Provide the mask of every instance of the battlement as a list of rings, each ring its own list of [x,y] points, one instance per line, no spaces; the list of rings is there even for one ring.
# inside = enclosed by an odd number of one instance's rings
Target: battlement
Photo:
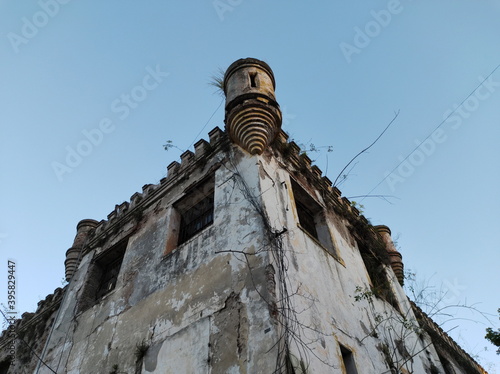
[[[188,171],[200,164],[200,160],[213,155],[216,150],[220,150],[222,143],[227,142],[227,134],[218,127],[209,132],[209,141],[202,139],[194,143],[194,152],[187,150],[180,155],[180,162],[174,161],[167,166],[167,176],[161,179],[159,184],[147,184],[142,187],[142,192],[136,192],[130,197],[130,201],[115,205],[115,209],[107,215],[107,220],[101,220],[95,230],[94,236],[98,236],[123,218],[143,206],[145,201],[149,200],[169,186]],[[294,141],[288,142],[288,135],[281,130],[275,141],[270,147],[276,154],[280,154],[284,166],[288,169],[293,169],[307,178],[322,194],[325,201],[353,219],[357,219],[368,225],[368,220],[364,217],[348,198],[341,196],[341,192],[337,187],[333,186],[331,181],[318,166],[313,164],[311,160]]]
[[[419,307],[414,302],[410,300],[410,303],[420,326],[430,335],[434,344],[439,352],[443,350],[447,352],[456,362],[461,364],[465,368],[467,368],[467,373],[472,374],[486,374],[485,370],[466,352],[436,323]]]
[[[201,139],[194,144],[194,152],[188,149],[180,155],[180,162],[176,161],[171,162],[167,167],[166,177],[162,178],[158,184],[145,184],[142,188],[142,192],[136,192],[130,197],[130,201],[115,205],[114,210],[109,213],[106,220],[99,221],[89,238],[89,244],[86,248],[87,251],[96,244],[101,236],[119,226],[128,220],[141,217],[142,211],[154,202],[158,196],[162,196],[166,190],[170,189],[175,183],[184,178],[195,168],[205,165],[208,159],[213,156],[227,144],[228,140],[226,133],[217,126],[208,133],[210,140]]]
[[[273,155],[278,156],[281,160],[281,166],[288,170],[293,169],[295,173],[303,176],[320,191],[327,204],[335,208],[335,210],[345,216],[351,216],[348,218],[359,220],[366,224],[369,224],[368,220],[364,217],[347,197],[343,197],[341,191],[333,185],[332,181],[328,177],[324,175],[322,171],[307,155],[294,141],[289,141],[289,136],[282,130],[278,135],[272,146]]]
[[[10,328],[3,331],[0,337],[0,362],[5,361],[8,357],[10,351],[9,347],[16,346],[17,358],[24,363],[25,367],[29,367],[28,363],[35,365],[34,357],[26,343],[21,343],[17,337],[21,337],[27,343],[34,345],[30,348],[38,350],[45,342],[50,332],[54,319],[54,317],[58,310],[64,297],[67,287],[61,288],[56,288],[52,294],[47,295],[45,299],[38,302],[37,310],[33,313],[26,312],[22,314],[21,318],[15,321],[13,327],[15,334],[10,333]]]

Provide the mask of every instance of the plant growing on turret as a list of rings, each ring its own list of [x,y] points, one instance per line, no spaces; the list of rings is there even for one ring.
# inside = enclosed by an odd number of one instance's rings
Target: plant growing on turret
[[[208,84],[216,88],[216,93],[217,93],[222,96],[224,96],[224,79],[225,71],[221,68],[219,66],[216,73],[215,73],[211,76],[209,81]]]

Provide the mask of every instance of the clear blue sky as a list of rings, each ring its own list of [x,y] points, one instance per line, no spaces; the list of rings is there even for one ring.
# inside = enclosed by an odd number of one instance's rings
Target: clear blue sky
[[[500,1],[487,0],[328,2],[237,0],[170,2],[48,0],[42,1],[0,1],[0,212],[0,285],[5,285],[8,257],[17,260],[19,309],[33,311],[37,302],[62,284],[65,252],[73,242],[77,222],[85,217],[100,220],[147,183],[157,183],[165,174],[167,164],[179,158],[180,150],[163,151],[162,145],[167,139],[183,150],[214,127],[223,127],[223,105],[219,108],[205,129],[197,136],[222,99],[208,83],[212,74],[241,57],[255,57],[270,63],[277,81],[277,98],[285,114],[284,129],[300,143],[334,147],[311,155],[332,181],[351,157],[374,140],[399,109],[400,115],[381,140],[363,156],[341,188],[345,197],[368,194],[405,156],[411,156],[371,193],[396,196],[389,203],[377,198],[363,199],[365,215],[375,224],[387,224],[398,237],[406,268],[417,272],[417,277],[449,290],[449,302],[479,303],[478,308],[494,315],[499,306],[499,225],[500,145],[500,69],[437,129],[440,124],[500,63]],[[500,369],[493,347],[483,340],[485,325],[455,321],[445,325],[446,330],[458,325],[450,334],[471,354],[478,355],[491,374]],[[97,136],[89,149],[84,132]],[[100,139],[93,131],[101,126],[106,131]],[[414,152],[416,145],[430,135],[424,146]],[[0,301],[5,303],[6,291],[0,290]],[[85,156],[68,156],[72,151]]]

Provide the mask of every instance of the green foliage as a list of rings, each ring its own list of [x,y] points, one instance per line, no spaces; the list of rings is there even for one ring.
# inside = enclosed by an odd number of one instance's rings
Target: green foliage
[[[364,205],[360,204],[353,200],[351,202],[350,200],[350,205],[355,208],[361,213],[359,214],[363,214],[364,210]]]
[[[331,153],[329,152],[333,152],[333,147],[332,145],[324,146],[317,146],[309,141],[310,142],[304,143],[302,143],[298,144],[301,149],[301,155],[305,155],[309,156],[309,154],[313,153],[317,153],[321,152],[326,149],[326,152]],[[293,142],[293,139],[289,140]]]
[[[488,328],[486,329],[487,335],[486,333],[485,338],[491,343],[496,346],[499,347],[496,353],[500,355],[500,329],[496,330],[495,332],[492,328]],[[499,316],[499,320],[500,318],[500,307],[498,310]]]
[[[398,371],[393,360],[391,353],[387,344],[384,343],[379,345],[377,347],[382,353],[384,357],[386,363],[392,374],[393,373],[397,373]]]
[[[371,303],[375,294],[374,290],[372,289],[367,288],[363,288],[359,286],[356,286],[354,299],[358,302],[362,300],[366,300]]]

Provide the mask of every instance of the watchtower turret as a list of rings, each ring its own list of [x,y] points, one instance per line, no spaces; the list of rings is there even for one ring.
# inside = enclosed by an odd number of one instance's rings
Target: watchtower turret
[[[280,130],[282,121],[281,111],[275,97],[275,82],[273,73],[269,65],[262,61],[251,58],[244,58],[236,61],[229,66],[224,77],[224,92],[226,96],[225,117],[226,128],[232,141],[239,145],[251,154],[262,154],[265,148],[273,141]]]
[[[66,281],[69,282],[78,267],[81,256],[81,252],[86,243],[89,236],[92,230],[96,228],[99,222],[91,219],[84,219],[79,222],[77,226],[77,233],[74,240],[73,246],[67,250],[66,254],[65,267],[65,273]]]

